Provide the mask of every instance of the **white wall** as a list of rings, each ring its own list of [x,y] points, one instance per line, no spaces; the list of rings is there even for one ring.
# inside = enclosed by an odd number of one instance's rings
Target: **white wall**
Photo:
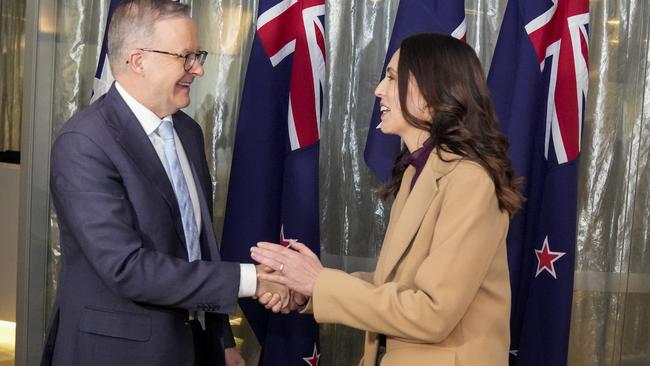
[[[18,165],[10,164],[0,163],[0,320],[3,320],[15,322],[16,314],[16,287],[17,265],[18,227],[20,169]]]

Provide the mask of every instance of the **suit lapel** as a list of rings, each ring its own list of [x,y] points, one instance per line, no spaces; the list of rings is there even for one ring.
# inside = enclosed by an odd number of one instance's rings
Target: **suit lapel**
[[[388,278],[409,246],[419,229],[423,219],[438,191],[438,179],[452,170],[456,163],[441,162],[435,150],[431,154],[416,183],[411,192],[409,190],[415,170],[412,166],[408,168],[404,175],[400,189],[393,208],[397,212],[391,213],[390,225],[387,231],[375,274],[375,283],[384,283]]]
[[[174,124],[176,132],[182,144],[192,171],[199,201],[200,210],[202,225],[201,232],[204,236],[202,242],[202,252],[204,260],[219,260],[219,254],[217,249],[210,211],[210,207],[212,200],[211,194],[205,184],[210,182],[209,178],[205,175],[203,170],[199,168],[198,163],[202,159],[201,154],[205,153],[198,148],[203,144],[198,144],[179,113],[174,116]]]
[[[178,113],[173,116],[175,130],[181,142],[187,158],[193,172],[197,189],[203,190],[203,194],[208,194],[205,191],[204,181],[205,183],[207,178],[204,174],[202,170],[197,168],[197,162],[201,161],[201,156],[204,152],[199,149],[200,144],[198,144],[188,127],[187,123],[181,114]]]
[[[201,213],[202,226],[201,231],[202,260],[219,260],[220,258],[215,238],[216,237],[212,223],[212,218],[208,206],[212,203],[207,199],[205,191],[199,188],[197,191]],[[193,176],[197,177],[196,171]]]
[[[175,228],[179,238],[185,246],[185,241],[179,207],[171,183],[157,154],[151,142],[133,113],[113,85],[105,96],[108,107],[101,110],[105,115],[109,129],[117,141],[131,158],[136,166],[151,183],[154,188],[160,193],[168,205],[174,218]]]

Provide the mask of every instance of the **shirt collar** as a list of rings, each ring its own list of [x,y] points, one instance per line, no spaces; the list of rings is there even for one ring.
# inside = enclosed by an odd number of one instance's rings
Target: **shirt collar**
[[[116,81],[115,84],[116,89],[134,114],[148,136],[155,132],[162,121],[157,115],[139,102],[134,98]],[[163,120],[168,120],[174,123],[171,115],[163,117]]]
[[[421,170],[424,166],[429,157],[429,156],[433,149],[433,142],[431,138],[428,138],[421,147],[414,151],[405,155],[402,160],[403,164],[407,165],[409,164],[414,166],[417,170]]]

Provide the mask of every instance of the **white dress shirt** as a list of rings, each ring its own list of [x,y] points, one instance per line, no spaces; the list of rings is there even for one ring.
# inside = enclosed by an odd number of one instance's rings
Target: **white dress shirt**
[[[162,121],[157,115],[136,100],[117,82],[115,82],[116,89],[134,114],[149,138],[168,176],[171,177],[167,161],[164,155],[163,141],[157,132],[158,127]],[[185,177],[190,196],[197,225],[200,229],[202,224],[200,212],[200,207],[197,190],[192,171],[183,146],[174,129],[174,137],[176,150],[183,174]],[[246,264],[242,263],[240,266],[240,276],[239,297],[249,297],[255,294],[257,282],[255,265],[251,264]],[[171,115],[165,117],[162,119],[171,121],[173,126],[173,120]]]

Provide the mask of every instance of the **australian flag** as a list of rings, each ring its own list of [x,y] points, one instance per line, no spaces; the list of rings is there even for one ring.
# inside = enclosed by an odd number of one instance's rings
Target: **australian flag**
[[[419,33],[432,32],[449,34],[459,39],[465,40],[466,30],[464,0],[404,0],[399,2],[390,41],[383,68],[381,78],[385,77],[385,68],[405,37]],[[400,149],[400,137],[384,134],[377,128],[380,121],[380,111],[378,98],[375,102],[364,154],[365,162],[371,170],[382,182],[386,183],[390,180],[392,168]]]
[[[517,214],[511,223],[508,239],[508,253],[513,296],[512,301],[510,365],[531,366],[559,366],[567,363],[576,237],[577,175],[583,117],[588,83],[588,36],[589,0],[510,0],[507,6],[488,79],[503,132],[507,134],[511,145],[509,152],[517,174],[526,178],[525,194],[527,200],[522,211]]]
[[[109,6],[108,14],[104,33],[100,55],[93,85],[93,92],[91,102],[93,102],[109,90],[114,80],[110,67],[107,55],[108,39],[108,31],[111,19],[114,12],[121,0],[111,0]]]
[[[325,71],[324,0],[260,0],[255,35],[247,71],[236,134],[225,217],[221,251],[223,259],[250,263],[250,247],[261,241],[286,243],[285,238],[297,239],[310,247],[315,253],[319,254],[319,201],[318,186],[319,132]],[[253,300],[243,299],[240,304],[262,347],[260,365],[317,365],[319,357],[318,328],[312,316],[293,313],[289,315],[272,314]]]

